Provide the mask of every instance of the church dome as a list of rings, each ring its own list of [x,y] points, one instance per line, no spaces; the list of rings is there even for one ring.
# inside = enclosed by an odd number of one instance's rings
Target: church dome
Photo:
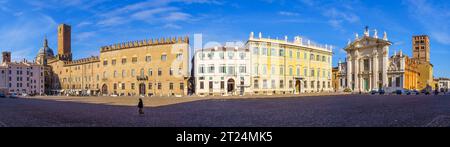
[[[53,57],[54,55],[53,51],[49,46],[48,48],[48,43],[47,38],[45,38],[43,47],[40,48],[38,52],[38,55],[46,54],[47,57]]]

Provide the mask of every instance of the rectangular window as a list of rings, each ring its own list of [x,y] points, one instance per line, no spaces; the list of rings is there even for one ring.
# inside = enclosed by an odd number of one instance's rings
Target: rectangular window
[[[209,54],[208,52],[208,57],[210,60],[213,59],[214,55],[213,51],[212,53],[211,51]]]
[[[159,82],[157,86],[158,90],[161,90],[162,88],[162,84],[160,83]]]
[[[259,89],[259,81],[258,80],[254,80],[254,87],[255,89]]]
[[[137,57],[132,57],[132,63],[137,63]]]
[[[178,53],[176,56],[176,58],[178,61],[182,61],[183,59],[183,54],[182,53]]]
[[[279,52],[279,56],[283,56],[284,58],[285,54],[285,50],[284,49],[280,49]]]
[[[228,66],[228,74],[231,75],[235,74],[235,67],[233,66]]]
[[[210,64],[208,68],[208,73],[215,73],[215,69],[214,64]]]
[[[182,81],[180,84],[180,90],[184,90],[184,83]]]
[[[242,73],[246,73],[246,66],[245,65],[241,65],[239,68],[239,72]]]
[[[222,91],[225,87],[225,83],[226,82],[222,81],[220,83],[220,88]]]
[[[268,53],[268,49],[267,48],[263,48],[262,51],[262,55],[267,56]]]
[[[300,52],[298,50],[296,55],[297,57],[295,58],[300,59]]]
[[[167,55],[161,55],[161,61],[164,61],[162,62],[167,61]]]
[[[222,64],[221,66],[220,64],[219,73],[226,73],[226,66]]]
[[[199,73],[204,73],[205,69],[204,71],[204,65],[200,65],[200,66],[198,70]]]
[[[266,89],[268,88],[267,81],[268,80],[263,80],[263,88]]]
[[[259,69],[259,65],[257,64],[255,64],[254,67],[254,73],[255,75],[259,74],[259,70],[257,69]]]
[[[173,90],[173,83],[169,83],[169,90]]]
[[[233,59],[235,54],[234,52],[228,52],[228,57],[229,59]]]
[[[277,54],[276,49],[272,48],[271,51],[271,56],[277,56]]]
[[[134,90],[135,88],[135,83],[131,83],[131,89]]]
[[[262,74],[265,75],[267,74],[267,65],[263,65],[262,70]]]
[[[271,80],[271,88],[274,89],[276,88],[276,81],[275,80]]]
[[[126,64],[127,60],[126,58],[122,58],[121,64],[122,62],[122,64]]]
[[[293,88],[293,81],[291,80],[289,80],[289,88]]]
[[[280,75],[284,75],[284,65],[280,65]]]
[[[245,52],[240,52],[239,55],[240,59],[243,60],[247,57],[246,56]]]
[[[173,69],[171,67],[169,70],[169,75],[172,76],[173,74]]]
[[[151,62],[152,59],[151,56],[146,56],[145,59],[146,62]]]
[[[284,81],[282,80],[280,80],[280,87],[281,89],[284,88]]]
[[[213,82],[211,81],[209,81],[209,86],[208,84],[209,88],[209,89],[213,89]]]
[[[289,75],[292,76],[293,74],[293,68],[291,67],[289,67]]]
[[[108,65],[108,61],[106,59],[104,62],[103,60],[103,65],[106,66]]]
[[[370,70],[369,67],[369,59],[364,59],[363,61],[364,67],[364,71],[369,71]]]
[[[158,70],[158,76],[161,76],[162,74],[162,69],[160,67]]]
[[[204,83],[205,82],[201,81],[199,87],[200,85],[200,89],[204,89]]]
[[[113,59],[111,63],[112,65],[116,65],[116,59]]]
[[[291,58],[293,58],[293,54],[292,50],[289,50],[289,58],[293,59]]]
[[[153,84],[151,83],[148,84],[148,89],[150,90],[154,89],[152,88],[153,86]]]
[[[151,67],[148,71],[148,76],[152,76],[153,74],[152,68]]]
[[[259,55],[259,48],[255,47],[253,49],[253,54],[255,55]]]
[[[224,52],[220,52],[219,55],[220,59],[225,59],[224,56]]]

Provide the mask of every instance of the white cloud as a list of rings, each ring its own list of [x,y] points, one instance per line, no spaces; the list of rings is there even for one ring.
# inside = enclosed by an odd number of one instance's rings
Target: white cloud
[[[298,16],[299,14],[300,13],[290,12],[285,11],[281,11],[277,13],[280,15],[287,16]]]
[[[447,45],[450,45],[450,26],[444,24],[450,24],[450,10],[446,9],[445,5],[441,5],[433,4],[432,2],[424,0],[408,0],[405,2],[409,5],[410,16],[417,20],[426,30],[430,32],[431,39],[435,39],[440,43]]]
[[[181,29],[182,27],[178,25],[174,24],[167,24],[163,26],[163,28],[172,29]]]
[[[188,20],[191,16],[191,15],[186,13],[180,12],[174,12],[170,13],[167,17],[163,18],[168,21],[184,21]]]
[[[0,35],[0,48],[3,51],[7,50],[12,52],[14,59],[18,59],[27,58],[29,59],[34,58],[35,54],[38,50],[46,33],[51,32],[56,32],[56,28],[57,24],[54,19],[49,16],[41,14],[29,13],[24,13],[21,17],[17,17],[10,20],[12,23],[7,24],[3,24],[0,28],[0,32],[2,32],[2,35]],[[39,42],[32,42],[36,40],[39,40]]]

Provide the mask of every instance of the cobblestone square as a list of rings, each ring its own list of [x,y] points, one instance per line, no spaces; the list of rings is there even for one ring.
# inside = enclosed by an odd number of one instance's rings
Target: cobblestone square
[[[218,98],[143,98],[146,106],[144,116],[138,116],[137,98],[107,97],[87,97],[83,98],[69,97],[41,97],[12,99],[8,98],[0,98],[0,127],[450,127],[450,95],[429,96],[421,95],[402,96],[356,95],[328,95],[328,96],[276,97],[256,97]]]

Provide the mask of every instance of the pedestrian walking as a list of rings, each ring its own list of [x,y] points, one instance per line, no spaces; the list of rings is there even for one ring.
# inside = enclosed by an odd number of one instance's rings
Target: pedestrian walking
[[[144,105],[142,100],[140,97],[139,100],[138,106],[139,110],[138,111],[140,115],[143,115],[144,113],[143,109]]]

